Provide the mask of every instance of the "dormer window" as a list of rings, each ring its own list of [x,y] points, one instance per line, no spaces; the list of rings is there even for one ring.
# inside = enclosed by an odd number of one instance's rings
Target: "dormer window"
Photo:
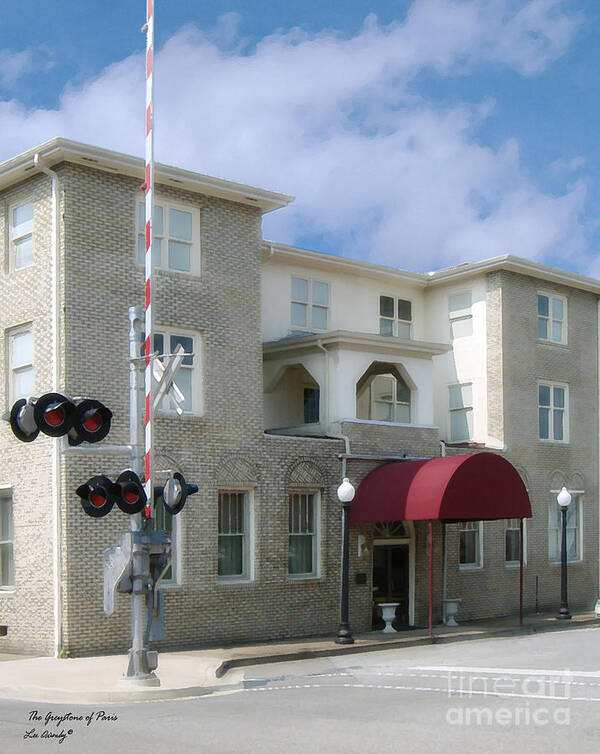
[[[404,299],[398,299],[388,296],[380,296],[379,325],[379,329],[380,335],[409,339],[411,338],[412,315],[412,302]]]

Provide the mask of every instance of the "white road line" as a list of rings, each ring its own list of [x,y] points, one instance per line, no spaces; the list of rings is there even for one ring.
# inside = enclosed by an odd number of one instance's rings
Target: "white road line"
[[[453,672],[476,673],[484,673],[488,674],[493,673],[523,675],[543,675],[552,676],[563,675],[583,677],[592,677],[600,679],[600,671],[580,671],[569,669],[560,670],[550,669],[504,668],[470,667],[453,666],[423,666],[409,669],[413,670],[434,671],[448,673]]]

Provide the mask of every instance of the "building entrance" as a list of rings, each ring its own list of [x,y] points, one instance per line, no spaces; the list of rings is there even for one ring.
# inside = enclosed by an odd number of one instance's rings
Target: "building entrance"
[[[392,625],[397,630],[409,626],[410,573],[409,568],[410,561],[409,550],[409,544],[375,544],[373,550],[373,617],[372,626],[374,630],[381,629],[386,625],[381,617],[381,609],[377,606],[381,603],[397,602],[396,617]]]

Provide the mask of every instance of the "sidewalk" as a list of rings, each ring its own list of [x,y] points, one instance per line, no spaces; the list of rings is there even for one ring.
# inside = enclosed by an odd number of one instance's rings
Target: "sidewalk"
[[[318,658],[395,648],[399,649],[431,643],[427,629],[417,629],[393,634],[371,632],[354,636],[356,642],[351,645],[336,645],[333,637],[324,637],[173,652],[160,652],[157,675],[160,679],[160,687],[142,687],[119,680],[126,668],[127,662],[125,655],[118,655],[68,659],[0,654],[0,698],[67,703],[117,702],[181,698],[243,688],[244,667],[258,664]],[[439,625],[434,628],[433,643],[452,642],[531,634],[538,632],[595,627],[600,628],[600,621],[591,613],[574,614],[571,621],[558,621],[554,613],[526,616],[523,626],[519,626],[518,617],[500,618],[492,620],[467,622],[454,628]]]

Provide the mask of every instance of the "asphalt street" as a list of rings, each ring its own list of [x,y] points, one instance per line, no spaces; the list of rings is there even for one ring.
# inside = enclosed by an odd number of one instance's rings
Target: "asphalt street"
[[[132,751],[155,752],[357,752],[503,752],[516,747],[528,754],[600,749],[600,634],[595,628],[539,635],[399,649],[329,658],[246,667],[244,689],[173,701],[79,706],[10,701],[0,702],[0,749],[7,752],[58,751],[83,753]]]

